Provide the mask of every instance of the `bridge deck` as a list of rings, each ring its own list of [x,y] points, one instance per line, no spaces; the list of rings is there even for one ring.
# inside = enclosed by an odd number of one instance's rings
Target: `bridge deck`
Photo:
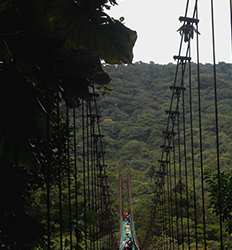
[[[132,246],[131,250],[139,250],[138,246],[136,245],[136,241],[134,233],[133,225],[133,222],[129,223],[128,221],[122,220],[121,223],[121,234],[120,245],[119,250],[125,250],[125,243],[128,239],[128,237],[130,238],[132,242]],[[128,231],[127,229],[128,227]]]

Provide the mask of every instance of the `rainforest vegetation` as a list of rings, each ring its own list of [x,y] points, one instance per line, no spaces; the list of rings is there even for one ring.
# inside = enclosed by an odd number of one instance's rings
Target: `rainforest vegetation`
[[[105,146],[112,201],[114,211],[108,211],[113,218],[112,223],[116,239],[118,235],[118,175],[126,171],[132,176],[135,221],[138,238],[145,250],[159,249],[160,237],[160,223],[159,218],[154,221],[151,212],[153,207],[154,181],[154,172],[157,168],[162,140],[162,132],[166,121],[165,110],[169,108],[170,96],[169,86],[173,83],[175,64],[163,65],[139,62],[132,64],[133,54],[132,50],[137,38],[136,32],[126,27],[122,18],[117,20],[109,16],[106,10],[117,4],[115,0],[76,1],[54,0],[50,1],[0,0],[0,71],[1,77],[0,106],[1,119],[0,128],[0,249],[33,250],[47,249],[48,242],[51,242],[51,249],[59,249],[59,230],[61,221],[59,217],[58,186],[62,182],[63,222],[63,248],[70,249],[70,235],[75,234],[75,249],[83,249],[85,244],[90,244],[94,241],[102,244],[102,249],[107,249],[106,242],[107,228],[103,228],[103,233],[99,238],[85,232],[98,222],[108,219],[90,211],[85,219],[84,197],[81,176],[82,161],[78,158],[78,203],[77,218],[69,223],[70,209],[75,210],[74,196],[68,195],[70,189],[74,190],[74,178],[71,179],[71,185],[67,184],[68,167],[66,146],[70,133],[66,127],[65,109],[78,109],[82,103],[88,99],[94,82],[99,96],[99,104],[102,116],[101,123],[104,134]],[[204,141],[204,173],[207,193],[207,237],[210,249],[218,249],[218,212],[220,205],[217,198],[218,191],[215,162],[215,128],[213,111],[212,64],[201,65],[203,129]],[[232,65],[224,63],[217,64],[218,78],[221,163],[222,167],[223,207],[224,233],[227,249],[231,249],[232,216],[231,201],[232,180],[231,171],[232,127],[232,91],[231,87]],[[202,244],[202,221],[200,197],[198,197],[198,229]],[[76,120],[78,130],[76,138],[81,141],[80,116]],[[200,177],[198,168],[196,182],[197,189],[200,190]],[[175,186],[176,193],[186,187]],[[52,210],[48,211],[47,202],[51,204]],[[52,231],[48,240],[47,228]],[[193,224],[193,210],[189,217]],[[57,165],[61,166],[62,172],[58,171]],[[193,64],[193,74],[197,66]],[[197,128],[197,118],[193,123]],[[48,218],[53,222],[48,225]],[[59,106],[61,114],[57,115]],[[173,219],[178,215],[172,213]]]
[[[68,226],[67,212],[74,203],[67,205],[67,179],[68,171],[66,143],[70,135],[65,122],[64,114],[65,110],[79,107],[81,102],[85,102],[89,97],[92,84],[99,85],[109,83],[111,77],[102,69],[101,60],[111,64],[131,63],[133,58],[132,50],[137,37],[136,32],[129,29],[121,21],[110,17],[107,12],[111,7],[117,4],[115,0],[98,0],[94,1],[84,0],[77,1],[55,0],[49,1],[41,0],[0,0],[0,68],[1,78],[0,107],[1,118],[0,131],[0,194],[1,198],[0,207],[0,249],[7,249],[23,250],[32,249],[58,249],[58,244],[62,244],[65,249],[71,244],[68,238],[68,230],[71,238],[75,228]],[[77,242],[73,243],[80,248],[83,243],[83,199],[79,206],[80,220],[75,219]],[[59,210],[57,188],[59,181],[63,186],[64,196],[60,200],[65,200],[63,209],[66,213],[64,217],[64,225],[58,214]],[[63,231],[63,242],[59,243],[58,237],[59,226]],[[62,172],[58,170],[58,165],[62,166]],[[85,242],[90,241],[85,234]],[[50,206],[54,206],[51,213]],[[89,225],[94,222],[85,222]],[[53,236],[49,237],[52,230]],[[50,201],[53,197],[56,201]]]
[[[146,242],[146,234],[147,230],[151,230],[149,226],[150,215],[149,210],[152,199],[152,191],[155,188],[151,179],[152,171],[158,167],[158,161],[160,158],[160,145],[162,145],[162,133],[167,121],[167,116],[164,111],[169,109],[171,92],[169,88],[173,82],[176,66],[172,63],[165,65],[160,65],[153,62],[148,63],[138,62],[132,65],[110,66],[105,66],[106,71],[111,75],[112,81],[107,90],[111,93],[105,95],[102,99],[100,105],[104,119],[102,125],[104,129],[107,155],[113,180],[117,179],[118,172],[122,172],[129,168],[133,181],[133,192],[135,215],[135,223],[138,236],[142,244]],[[215,161],[215,132],[212,81],[212,64],[201,65],[202,105],[203,150],[204,160],[204,174],[207,193],[207,235],[210,249],[218,249],[219,226],[217,214],[219,205],[217,202],[218,187],[216,179],[217,171]],[[219,102],[220,144],[223,191],[223,213],[226,230],[228,249],[231,248],[231,208],[231,195],[232,187],[231,162],[232,158],[231,153],[232,118],[231,114],[232,96],[231,82],[232,76],[232,65],[221,62],[217,66]],[[197,150],[196,155],[196,167],[197,205],[198,209],[196,214],[199,218],[198,227],[200,238],[202,241],[202,229],[200,188],[201,184],[199,164],[199,153]],[[193,91],[194,101],[194,125],[197,131],[197,93],[196,84],[194,84]],[[153,242],[150,238],[147,249],[154,249],[157,245],[158,238],[154,237]],[[193,63],[193,76],[196,72],[196,65]],[[191,210],[191,224],[193,224],[193,210]],[[117,192],[117,181],[112,191]],[[196,144],[200,143],[196,137]],[[193,237],[193,228],[191,234]],[[197,77],[193,77],[194,81]]]

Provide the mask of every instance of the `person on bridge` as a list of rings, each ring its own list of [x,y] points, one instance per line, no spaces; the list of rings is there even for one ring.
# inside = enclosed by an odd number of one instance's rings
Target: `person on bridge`
[[[130,224],[131,220],[131,216],[129,212],[127,216],[127,220]]]
[[[132,246],[133,244],[131,240],[132,239],[128,239],[126,242],[124,250],[132,250]]]
[[[124,212],[123,215],[123,220],[126,221],[128,216],[128,212]]]
[[[128,222],[125,227],[126,229],[126,233],[130,233],[130,224]]]
[[[123,215],[123,219],[124,221],[128,221],[130,224],[131,220],[131,216],[129,212],[124,212]]]

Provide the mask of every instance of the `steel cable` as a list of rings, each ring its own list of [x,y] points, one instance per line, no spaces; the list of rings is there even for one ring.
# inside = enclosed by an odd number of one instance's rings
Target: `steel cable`
[[[76,120],[76,108],[73,108],[73,142],[74,146],[73,150],[74,160],[74,180],[75,198],[75,229],[76,243],[76,247],[78,246],[79,238],[78,232],[79,228],[78,222],[79,220],[79,212],[78,195],[78,176],[77,159],[77,136],[76,131],[77,133]]]
[[[46,165],[46,175],[45,179],[46,179],[45,183],[46,187],[46,213],[47,219],[46,217],[47,223],[47,250],[50,250],[51,248],[51,188],[50,177],[51,179],[50,172],[50,167],[51,162],[50,151],[50,140],[51,140],[50,136],[51,131],[50,130],[50,109],[51,111],[50,103],[49,94],[47,97],[47,104],[46,123],[46,146],[47,144],[46,156],[47,160]]]
[[[179,184],[178,182],[180,189],[179,187],[180,197],[179,203],[181,222],[181,237],[182,249],[184,250],[184,231],[183,214],[183,210],[182,206],[183,200],[182,185],[183,187],[182,180],[182,164],[181,145],[181,136],[180,119],[181,115],[178,115],[177,120],[177,134],[178,148],[178,152],[179,176]],[[175,90],[178,92],[177,95],[181,96],[182,89],[184,85],[184,75],[185,71],[184,66],[185,62],[182,62],[181,65],[181,86],[177,89]],[[177,105],[178,105],[177,109],[180,113],[179,108],[179,101]]]
[[[193,110],[192,91],[192,76],[191,65],[191,61],[189,61],[188,66],[189,74],[188,79],[189,77],[189,104],[190,122],[190,140],[191,154],[191,158],[192,176],[192,184],[193,190],[194,214],[194,221],[195,237],[195,241],[196,249],[198,249],[198,235],[197,222],[198,224],[197,215],[197,210],[196,191],[196,182],[195,163],[195,156],[194,143],[193,124]],[[191,50],[189,45],[189,56],[191,56]]]
[[[185,179],[185,184],[186,188],[185,194],[187,203],[186,207],[187,221],[187,234],[188,248],[189,250],[191,249],[190,234],[190,219],[189,202],[190,202],[189,198],[189,194],[188,190],[189,186],[188,179],[188,174],[187,155],[187,151],[186,132],[186,119],[185,114],[186,116],[185,101],[185,90],[183,90],[182,93],[182,116],[183,140],[183,147],[184,161]],[[184,83],[183,86],[181,87],[184,87]]]
[[[215,124],[216,132],[215,130],[216,142],[216,149],[217,167],[217,171],[218,191],[218,196],[219,214],[220,234],[220,244],[221,250],[225,249],[224,248],[223,235],[223,224],[222,203],[222,196],[221,191],[222,193],[221,182],[221,175],[220,156],[219,135],[219,129],[218,108],[218,104],[217,83],[217,79],[216,58],[216,48],[215,35],[214,6],[214,2],[215,1],[211,0],[211,14],[212,34],[212,39],[213,59],[213,74],[214,92],[214,96],[215,120]]]
[[[58,200],[59,206],[59,236],[60,246],[60,250],[63,250],[63,197],[62,178],[62,150],[61,131],[61,126],[60,122],[61,122],[60,108],[60,104],[59,91],[57,91],[57,104],[56,102],[57,110],[57,122],[56,120],[57,125],[57,129],[58,135],[57,134],[58,140],[58,160],[57,158],[58,164],[58,188],[59,202]]]
[[[207,232],[206,223],[206,214],[205,197],[204,190],[205,192],[204,179],[204,173],[203,154],[203,147],[202,128],[202,123],[201,96],[201,88],[200,69],[200,58],[199,39],[198,24],[196,24],[196,44],[197,52],[196,50],[197,62],[197,85],[198,105],[198,118],[199,124],[198,122],[199,132],[199,137],[200,157],[200,164],[201,184],[201,191],[202,207],[203,225],[204,245],[204,249],[207,250],[207,239],[206,230]],[[196,17],[198,20],[198,3],[196,6]]]
[[[85,114],[85,102],[82,98],[81,103],[81,109],[82,127],[82,170],[83,188],[83,201],[84,205],[83,210],[83,217],[84,221],[83,226],[84,226],[83,230],[84,234],[84,242],[85,250],[89,249],[88,248],[87,241],[87,213],[86,215],[87,207],[87,201],[86,182],[86,142],[85,131],[86,127]]]
[[[68,219],[69,231],[70,249],[72,250],[73,248],[73,237],[72,232],[73,228],[72,219],[72,206],[71,187],[71,171],[70,152],[70,110],[67,104],[66,106],[66,158],[67,170],[68,188]]]

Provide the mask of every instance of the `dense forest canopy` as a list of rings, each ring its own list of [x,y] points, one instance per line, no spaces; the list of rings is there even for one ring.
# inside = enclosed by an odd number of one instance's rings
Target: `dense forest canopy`
[[[158,162],[160,155],[160,145],[162,145],[162,132],[166,124],[166,116],[165,112],[169,107],[171,92],[169,88],[172,84],[175,71],[175,65],[171,63],[167,65],[160,65],[153,62],[148,63],[138,62],[132,65],[110,66],[105,66],[105,70],[109,73],[112,78],[112,82],[109,86],[111,90],[110,94],[104,96],[101,101],[101,107],[104,119],[102,123],[106,137],[105,138],[108,160],[111,167],[112,181],[116,179],[118,172],[122,172],[129,168],[133,180],[135,215],[135,220],[138,237],[142,243],[146,242],[145,233],[149,230],[150,214],[149,210],[152,200],[152,191],[154,188],[152,178],[154,170],[158,168]],[[200,65],[201,71],[202,99],[202,113],[204,170],[207,184],[206,189],[209,193],[209,198],[207,201],[208,213],[207,232],[210,249],[217,249],[218,231],[219,233],[218,219],[216,215],[218,211],[217,196],[218,185],[215,177],[217,173],[215,161],[215,132],[212,81],[212,71],[213,69],[211,64]],[[228,233],[231,233],[231,199],[229,198],[231,194],[231,138],[232,130],[231,126],[232,118],[231,114],[232,96],[231,88],[232,70],[231,64],[222,63],[217,64],[219,102],[221,159],[224,200],[224,217]],[[197,132],[198,121],[197,110],[196,65],[192,64],[194,85],[193,89],[194,117],[194,126]],[[196,155],[197,177],[196,182],[197,190],[200,191],[200,182],[199,153],[197,150]],[[153,241],[150,239],[148,243],[148,249],[153,249],[158,246],[158,238],[154,237]],[[198,194],[198,217],[201,218],[201,209],[200,194]],[[198,227],[202,236],[202,225],[199,221]],[[227,236],[227,244],[231,244],[231,237]],[[113,190],[117,194],[117,181]],[[196,138],[195,143],[199,143]],[[228,245],[229,250],[232,245]]]

